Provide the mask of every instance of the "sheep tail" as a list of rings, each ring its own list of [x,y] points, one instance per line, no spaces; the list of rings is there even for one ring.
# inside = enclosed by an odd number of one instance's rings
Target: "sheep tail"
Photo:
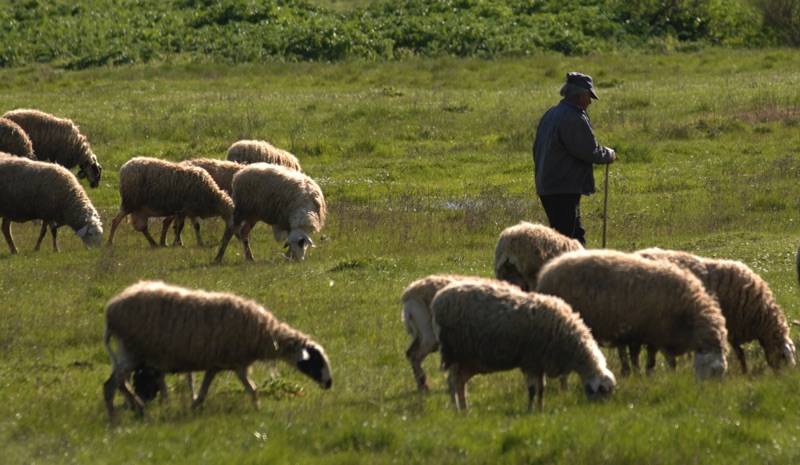
[[[117,365],[117,358],[111,346],[110,339],[111,341],[111,332],[107,326],[104,331],[103,342],[106,350],[110,358],[113,367]]]

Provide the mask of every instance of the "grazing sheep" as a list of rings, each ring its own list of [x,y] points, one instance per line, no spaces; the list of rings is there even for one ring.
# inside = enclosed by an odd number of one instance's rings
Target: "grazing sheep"
[[[332,381],[329,361],[322,347],[306,335],[281,322],[258,303],[230,294],[187,289],[155,281],[143,281],[129,287],[109,301],[106,307],[106,320],[104,344],[111,358],[112,374],[104,384],[104,397],[109,416],[114,416],[113,398],[119,388],[138,415],[143,415],[143,402],[129,390],[127,381],[134,370],[141,366],[151,367],[161,373],[188,373],[194,371],[206,371],[199,393],[191,402],[194,409],[203,402],[214,376],[220,371],[229,370],[234,371],[257,407],[256,387],[248,376],[248,368],[254,361],[282,359],[327,389],[331,387]],[[111,337],[118,341],[116,352],[111,347]],[[162,380],[162,394],[165,394]]]
[[[623,349],[630,345],[647,345],[673,356],[695,350],[695,374],[700,379],[723,375],[727,367],[725,355],[727,350],[725,320],[716,301],[705,290],[702,284],[693,274],[667,262],[648,260],[636,255],[607,250],[569,252],[557,257],[544,266],[539,275],[537,292],[561,297],[579,313],[598,341],[619,348],[623,372],[628,362]]]
[[[11,221],[22,222],[33,220],[42,220],[44,225],[50,226],[54,247],[57,251],[57,228],[63,225],[69,225],[87,246],[98,246],[102,241],[103,230],[99,215],[82,187],[69,171],[58,165],[3,154],[0,158],[0,217],[2,217],[2,230],[6,241],[12,254],[17,254],[10,227]],[[40,235],[37,245],[42,239],[43,235]]]
[[[267,142],[262,140],[241,140],[234,143],[228,150],[227,159],[242,164],[249,164],[262,162],[284,166],[291,169],[302,172],[301,166],[297,158],[289,152],[275,147]]]
[[[232,189],[232,181],[233,177],[243,166],[237,163],[229,161],[207,158],[197,158],[180,162],[181,164],[189,166],[194,166],[205,170],[212,178],[219,188],[229,195],[231,195]],[[184,217],[180,216],[176,217],[168,217],[163,220],[160,242],[161,247],[166,245],[166,236],[170,223],[175,219],[175,236],[174,245],[182,245],[181,234],[184,224]],[[190,218],[195,234],[198,245],[204,245],[200,233],[200,226],[199,221],[195,218]]]
[[[730,260],[710,259],[679,251],[652,248],[637,251],[636,254],[652,260],[665,260],[691,272],[703,283],[707,292],[717,299],[725,319],[729,342],[733,349],[744,373],[748,372],[745,354],[741,345],[756,339],[764,350],[767,362],[772,369],[779,370],[783,364],[795,366],[795,348],[789,334],[789,327],[784,313],[776,301],[767,283],[742,262]],[[655,353],[648,353],[648,369],[654,361]]]
[[[457,408],[466,410],[466,384],[473,375],[519,368],[525,376],[528,389],[528,411],[536,396],[537,409],[541,411],[545,375],[555,377],[575,371],[581,376],[587,395],[590,399],[611,393],[616,383],[614,376],[607,368],[605,358],[587,327],[563,300],[555,297],[524,292],[509,283],[481,281],[455,281],[438,292],[432,302],[434,332],[440,345],[443,369],[447,369],[450,392]]]
[[[36,160],[33,150],[32,144],[28,136],[22,128],[12,120],[5,118],[0,118],[0,152],[35,160]]]
[[[258,221],[262,221],[272,226],[275,239],[279,241],[286,239],[284,246],[288,248],[287,258],[295,260],[304,260],[307,248],[314,245],[309,235],[320,230],[324,225],[327,207],[323,194],[317,183],[303,173],[280,166],[263,163],[255,163],[244,168],[235,175],[233,181],[233,196],[235,207],[232,226],[225,231],[216,260],[221,261],[228,243],[235,231],[243,243],[245,258],[252,261],[253,257],[249,241],[249,233]]]
[[[150,245],[154,247],[158,245],[149,233],[147,222],[148,218],[180,215],[199,218],[222,217],[228,227],[232,219],[234,207],[231,198],[221,190],[207,172],[199,168],[147,157],[136,157],[123,164],[119,173],[121,204],[119,212],[112,222],[108,245],[112,244],[116,229],[124,217],[131,214],[134,229],[143,233]]]
[[[501,232],[495,250],[495,276],[499,279],[507,281],[517,285],[525,291],[535,290],[538,272],[546,262],[563,253],[583,249],[580,242],[565,236],[549,227],[524,221],[507,228]]]
[[[2,117],[12,120],[26,132],[32,144],[37,160],[54,162],[68,169],[79,166],[78,178],[88,178],[90,188],[98,187],[102,172],[102,168],[85,137],[71,120],[57,117],[47,113],[31,109],[17,109],[5,113]]]
[[[412,337],[412,341],[405,353],[410,363],[419,391],[428,391],[426,375],[422,367],[423,360],[431,353],[438,349],[438,344],[433,333],[432,318],[430,304],[437,292],[454,281],[477,280],[481,278],[457,275],[435,274],[412,282],[404,291],[401,298],[403,304],[402,319],[408,334]]]

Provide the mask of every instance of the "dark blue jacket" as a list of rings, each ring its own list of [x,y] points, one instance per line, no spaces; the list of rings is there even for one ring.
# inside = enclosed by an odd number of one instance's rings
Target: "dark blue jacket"
[[[613,154],[608,148],[598,145],[593,132],[588,115],[584,110],[563,99],[557,106],[551,108],[544,114],[539,123],[533,147],[533,154],[536,190],[538,195],[570,194],[581,194],[588,195],[595,192],[595,185],[592,167],[593,163],[604,164],[613,162]]]

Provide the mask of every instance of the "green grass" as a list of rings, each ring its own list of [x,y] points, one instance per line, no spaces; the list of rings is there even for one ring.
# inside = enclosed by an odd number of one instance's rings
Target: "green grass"
[[[530,147],[538,116],[555,101],[565,72],[578,69],[594,75],[602,98],[589,109],[600,142],[619,148],[620,161],[610,167],[609,247],[629,250],[654,245],[743,260],[767,279],[789,318],[800,318],[798,290],[793,270],[800,208],[799,65],[795,50],[731,51],[713,49],[693,54],[605,54],[573,59],[555,55],[495,60],[419,59],[386,63],[223,65],[171,63],[73,71],[41,66],[0,71],[0,107],[36,107],[77,121],[106,169],[99,189],[88,191],[107,224],[118,208],[117,170],[130,156],[147,155],[177,160],[199,155],[223,157],[227,147],[238,138],[265,138],[294,152],[327,194],[331,217],[306,263],[285,263],[269,229],[259,225],[254,232],[255,264],[244,264],[239,243],[232,243],[222,266],[210,265],[216,249],[196,247],[190,233],[185,234],[186,247],[152,250],[129,225],[121,225],[114,248],[87,251],[68,228],[61,231],[62,252],[31,252],[38,226],[14,224],[20,256],[0,252],[0,463],[615,463],[796,463],[800,455],[798,372],[773,375],[756,346],[747,349],[754,373],[743,377],[735,365],[724,382],[696,383],[685,359],[674,374],[660,366],[655,376],[624,379],[608,403],[590,404],[574,381],[567,393],[548,386],[543,414],[526,415],[524,387],[518,372],[478,377],[468,386],[473,409],[464,416],[449,406],[436,354],[425,361],[434,392],[418,397],[404,353],[408,340],[400,321],[399,294],[409,281],[436,271],[490,275],[496,234],[520,220],[545,220],[533,193]],[[143,422],[122,411],[118,425],[108,425],[100,388],[110,372],[102,341],[104,302],[137,279],[161,279],[176,284],[238,293],[264,303],[280,318],[313,335],[326,348],[334,368],[334,389],[324,393],[286,365],[257,365],[253,377],[262,389],[262,409],[255,411],[233,375],[218,377],[202,410],[191,412],[182,379],[170,377],[171,400],[149,406]],[[602,194],[584,199],[583,212],[592,248],[600,245]],[[219,221],[204,222],[205,238],[221,236]],[[611,368],[618,371],[616,357],[608,352]]]

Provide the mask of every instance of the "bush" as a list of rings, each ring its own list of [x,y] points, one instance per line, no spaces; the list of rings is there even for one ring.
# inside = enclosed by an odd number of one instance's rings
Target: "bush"
[[[796,46],[800,46],[800,0],[754,0],[756,5],[763,15],[764,23],[774,34],[780,38],[782,42]]]

